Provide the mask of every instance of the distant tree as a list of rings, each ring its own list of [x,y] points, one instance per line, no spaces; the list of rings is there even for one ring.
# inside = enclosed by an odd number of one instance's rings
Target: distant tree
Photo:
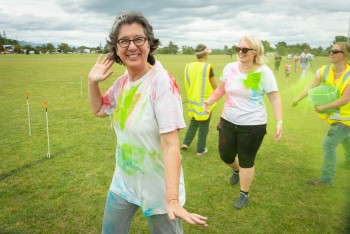
[[[2,36],[5,40],[7,38],[5,30],[4,29]]]
[[[48,43],[44,46],[46,46],[46,52],[50,52],[51,53],[55,52],[55,48],[53,44],[52,43]]]
[[[178,46],[171,41],[170,41],[168,45],[169,50],[170,54],[177,54],[179,48],[178,47]]]
[[[265,53],[270,52],[272,52],[274,50],[271,46],[269,42],[265,40],[263,40],[261,41],[264,47],[264,49]]]
[[[169,46],[167,46],[163,48],[159,48],[158,51],[159,54],[176,54],[178,53],[178,49],[179,49],[177,45],[175,45],[171,40],[168,45]]]
[[[30,45],[24,45],[26,46],[23,46],[23,49],[27,50],[26,51],[27,56],[31,50],[33,50],[32,46]]]
[[[61,52],[66,53],[71,51],[71,49],[68,44],[64,43],[60,43],[62,44],[58,45],[58,48]]]
[[[3,44],[0,44],[0,52],[4,52],[4,48]]]
[[[109,49],[108,45],[106,43],[105,45],[102,52],[103,53],[105,54],[108,53]]]
[[[288,52],[288,46],[286,42],[282,41],[280,42],[279,42],[275,45],[276,47],[276,51],[279,55],[283,56],[287,54]]]
[[[182,47],[182,52],[183,54],[192,55],[195,53],[195,49],[191,47],[183,46]]]
[[[334,44],[338,42],[347,42],[347,37],[343,36],[335,36],[335,38],[333,42],[333,44]]]
[[[14,53],[19,53],[17,54],[21,53],[22,50],[20,45],[15,45],[14,48]]]

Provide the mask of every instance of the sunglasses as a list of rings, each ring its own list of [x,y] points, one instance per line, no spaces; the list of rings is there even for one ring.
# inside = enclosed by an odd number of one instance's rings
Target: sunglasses
[[[329,53],[330,55],[331,53],[334,54],[343,53],[343,51],[335,49],[334,50],[330,50]]]
[[[236,51],[238,54],[241,50],[243,54],[249,53],[248,52],[248,51],[253,50],[255,49],[250,48],[246,48],[242,47],[244,48],[238,47],[236,47]]]

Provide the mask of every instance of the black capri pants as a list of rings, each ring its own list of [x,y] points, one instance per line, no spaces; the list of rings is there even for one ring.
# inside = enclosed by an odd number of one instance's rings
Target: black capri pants
[[[240,168],[252,168],[254,165],[256,155],[266,134],[266,124],[260,125],[236,125],[220,117],[220,121],[217,127],[219,134],[219,153],[222,160],[227,164],[232,164],[235,160],[236,155],[238,155],[239,162]]]

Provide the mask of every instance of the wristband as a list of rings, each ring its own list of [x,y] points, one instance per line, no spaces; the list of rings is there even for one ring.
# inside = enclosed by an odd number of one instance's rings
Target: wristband
[[[277,120],[277,124],[282,124],[284,122],[281,120]]]

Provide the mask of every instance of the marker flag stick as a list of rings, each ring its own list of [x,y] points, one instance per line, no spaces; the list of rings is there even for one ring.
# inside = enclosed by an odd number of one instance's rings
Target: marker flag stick
[[[27,88],[26,92],[27,102],[28,117],[29,134],[29,136],[31,136],[31,132],[30,117],[30,112],[29,97],[29,92]]]
[[[49,132],[48,117],[48,105],[46,101],[44,99],[43,104],[44,108],[45,106],[46,116],[46,126],[47,130],[48,146],[48,150],[47,157],[50,158],[50,145],[49,136]]]

